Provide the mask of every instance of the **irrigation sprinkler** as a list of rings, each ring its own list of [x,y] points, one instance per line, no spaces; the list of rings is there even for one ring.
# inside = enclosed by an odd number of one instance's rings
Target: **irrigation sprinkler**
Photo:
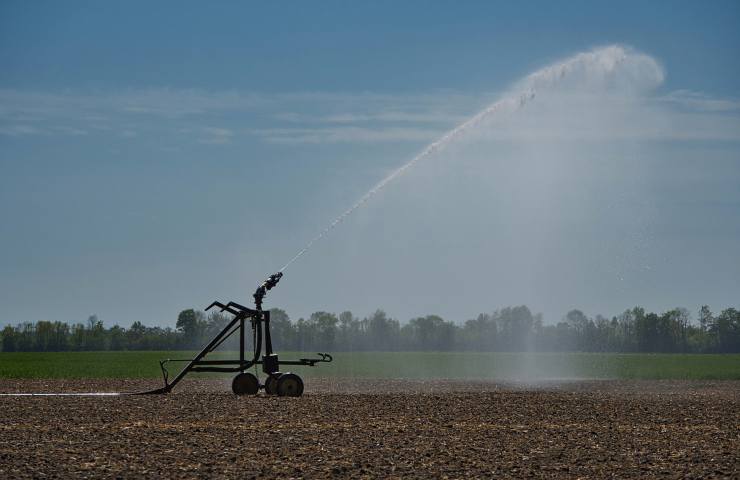
[[[314,366],[318,363],[333,361],[332,355],[325,353],[318,353],[319,358],[303,358],[296,360],[281,360],[273,351],[270,330],[270,311],[262,311],[263,300],[268,291],[276,286],[283,274],[279,272],[267,278],[257,289],[253,295],[256,309],[249,308],[232,301],[225,304],[215,301],[205,309],[218,308],[233,315],[232,320],[192,359],[168,359],[160,361],[165,387],[141,393],[145,394],[160,394],[169,393],[189,372],[204,372],[237,373],[232,382],[232,391],[237,395],[256,395],[262,388],[268,395],[289,396],[297,397],[302,395],[304,387],[301,377],[292,372],[280,372],[280,365],[307,366]],[[205,360],[206,356],[217,348],[237,331],[239,336],[239,359],[227,360]],[[252,358],[248,360],[245,354],[245,345],[247,321],[251,324],[254,350]],[[173,362],[187,362],[186,366],[170,381],[167,364]],[[262,365],[262,370],[266,377],[264,384],[260,384],[258,377],[247,370],[257,365]]]

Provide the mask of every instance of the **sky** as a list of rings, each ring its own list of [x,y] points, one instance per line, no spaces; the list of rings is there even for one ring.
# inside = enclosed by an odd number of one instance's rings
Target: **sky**
[[[609,317],[638,304],[657,312],[682,305],[694,313],[704,303],[716,310],[740,305],[740,5],[736,2],[326,2],[316,3],[186,2],[5,2],[0,3],[0,325],[41,320],[83,322],[94,313],[106,324],[174,326],[179,310],[205,307],[216,299],[249,303],[254,289],[380,180],[458,124],[525,85],[527,75],[584,52],[615,44],[639,61],[619,65],[605,78],[596,66],[542,88],[522,110],[494,116],[398,178],[291,265],[264,305],[285,308],[294,319],[320,310],[368,315],[379,307],[401,321],[433,313],[458,322],[505,306],[524,304],[555,323],[572,307]]]

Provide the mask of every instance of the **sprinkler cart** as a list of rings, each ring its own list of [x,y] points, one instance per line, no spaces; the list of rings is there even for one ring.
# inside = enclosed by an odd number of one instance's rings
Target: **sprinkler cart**
[[[303,380],[297,375],[289,372],[280,372],[280,365],[314,366],[321,362],[332,362],[332,355],[325,353],[318,353],[320,358],[304,358],[296,360],[279,360],[278,355],[273,352],[270,330],[270,311],[262,311],[262,302],[268,291],[277,285],[283,274],[279,272],[272,275],[259,286],[253,295],[256,309],[252,309],[233,302],[225,304],[215,301],[205,309],[216,307],[223,311],[231,313],[234,317],[219,334],[215,336],[207,346],[192,359],[167,359],[160,362],[165,386],[142,394],[162,394],[167,393],[190,372],[238,372],[232,382],[233,393],[237,395],[255,395],[263,388],[268,395],[289,396],[297,397],[302,395],[304,388]],[[239,332],[239,359],[229,360],[205,360],[205,357],[236,332]],[[247,319],[251,323],[254,351],[251,359],[245,358],[245,340]],[[169,381],[169,373],[166,366],[170,362],[187,362],[187,364],[172,381]],[[262,365],[262,371],[267,375],[264,385],[260,384],[258,377],[247,370],[256,365]],[[264,340],[264,354],[261,353]]]

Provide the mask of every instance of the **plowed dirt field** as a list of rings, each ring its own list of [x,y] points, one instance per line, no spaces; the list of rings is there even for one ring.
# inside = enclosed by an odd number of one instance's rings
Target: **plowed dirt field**
[[[302,398],[236,397],[228,392],[228,380],[186,380],[169,396],[98,396],[0,397],[0,478],[141,477],[160,478],[229,477],[233,478],[350,477],[386,478],[539,477],[611,477],[740,478],[740,382],[567,382],[531,385],[434,381],[354,381],[311,379]],[[135,391],[160,385],[145,381],[95,380],[2,380],[0,392],[74,392]]]

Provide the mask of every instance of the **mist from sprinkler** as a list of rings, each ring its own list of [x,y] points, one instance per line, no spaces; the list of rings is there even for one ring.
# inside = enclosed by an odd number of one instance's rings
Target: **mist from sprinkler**
[[[651,57],[619,45],[611,45],[580,53],[559,62],[536,71],[515,84],[502,98],[444,134],[426,147],[414,157],[381,180],[351,206],[332,221],[289,260],[279,271],[281,273],[313,247],[313,245],[324,237],[389,184],[420,162],[443,149],[451,143],[459,139],[467,132],[478,126],[485,120],[495,115],[510,114],[521,109],[534,100],[540,91],[564,82],[572,75],[580,74],[608,82],[622,66],[629,66],[629,71],[637,80],[655,84],[663,81],[663,71]]]

